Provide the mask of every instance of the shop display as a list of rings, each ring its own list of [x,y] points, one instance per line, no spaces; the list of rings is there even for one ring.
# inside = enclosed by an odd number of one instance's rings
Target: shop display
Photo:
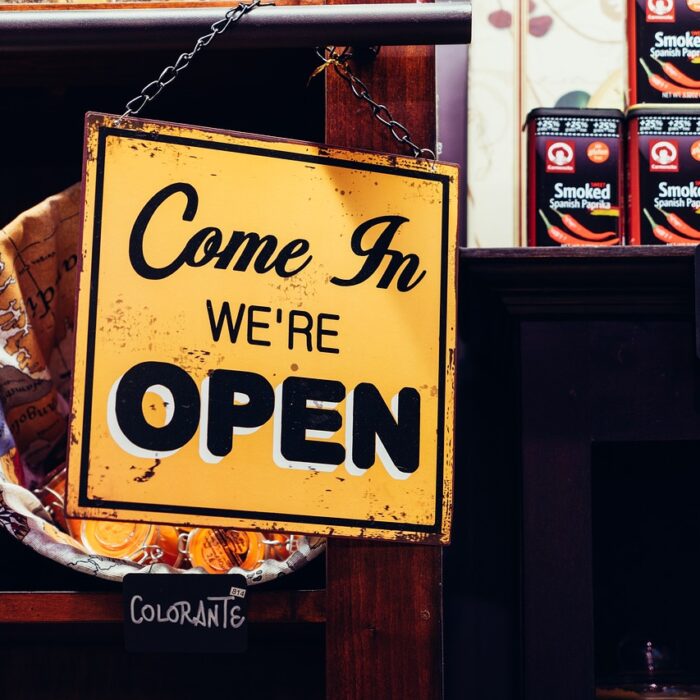
[[[700,11],[700,3],[695,0],[628,0],[628,41],[629,103],[687,103],[700,101]]]
[[[7,340],[0,355],[0,390],[5,420],[0,422],[0,522],[12,535],[40,553],[75,570],[117,581],[132,571],[206,571],[203,561],[192,562],[186,551],[188,529],[176,526],[66,518],[64,510],[66,475],[64,465],[66,420],[75,325],[74,309],[81,198],[80,188],[77,184],[30,209],[5,226],[0,253],[0,304],[6,311],[3,329]],[[239,552],[223,561],[246,575],[249,583],[260,583],[292,572],[324,550],[324,539],[255,533],[247,540],[258,543],[255,553]],[[42,285],[39,294],[32,291],[36,284]]]
[[[622,136],[623,114],[617,110],[535,109],[528,116],[528,244],[532,246],[585,245],[612,246],[622,243],[624,231]]]
[[[268,559],[283,562],[296,552],[302,536],[237,530],[229,528],[187,528],[156,524],[93,520],[84,520],[65,517],[66,470],[62,470],[43,487],[36,491],[37,496],[57,527],[83,546],[90,554],[123,559],[146,565],[159,563],[182,569],[201,568],[208,573],[225,573],[235,567],[250,572],[261,566]]]
[[[697,245],[700,241],[700,186],[697,179],[700,174],[700,105],[654,106],[631,107],[628,114],[628,128],[629,172],[628,177],[629,199],[629,245],[652,244]]]
[[[628,0],[627,13],[629,110],[626,125],[628,136],[624,137],[625,125],[618,123],[614,132],[600,117],[614,113],[619,121],[621,113],[610,110],[569,109],[534,109],[527,118],[527,245],[532,246],[594,246],[655,244],[696,245],[700,239],[700,189],[697,176],[700,160],[700,3],[693,0]],[[609,143],[603,138],[605,134],[614,139]]]

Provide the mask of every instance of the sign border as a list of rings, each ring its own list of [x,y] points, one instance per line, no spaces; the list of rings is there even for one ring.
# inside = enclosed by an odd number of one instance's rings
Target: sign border
[[[146,131],[138,128],[122,128],[98,124],[95,185],[87,341],[87,353],[85,365],[79,489],[77,503],[78,507],[109,508],[132,511],[136,513],[167,513],[188,515],[270,520],[284,523],[323,524],[328,526],[357,527],[367,530],[395,530],[409,533],[443,536],[445,433],[447,326],[450,204],[452,177],[446,174],[425,172],[372,163],[359,162],[323,155],[324,146],[313,145],[320,149],[317,155],[253,146]],[[435,512],[432,524],[301,515],[197,506],[168,505],[90,498],[87,492],[88,481],[95,345],[99,283],[102,225],[103,194],[107,140],[110,136],[183,145],[191,147],[219,150],[354,169],[438,182],[442,184],[440,312],[437,455]],[[222,135],[263,140],[254,135],[215,131]]]

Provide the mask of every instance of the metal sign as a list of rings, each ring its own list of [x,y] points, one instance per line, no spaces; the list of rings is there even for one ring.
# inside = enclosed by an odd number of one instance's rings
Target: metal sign
[[[162,123],[92,114],[86,118],[85,211],[69,458],[68,511],[73,516],[245,528],[442,543],[449,540],[453,446],[457,216],[457,170],[455,166]]]

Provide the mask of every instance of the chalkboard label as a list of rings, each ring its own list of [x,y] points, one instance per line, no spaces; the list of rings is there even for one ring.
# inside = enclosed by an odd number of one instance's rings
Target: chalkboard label
[[[247,612],[246,579],[241,575],[189,575],[131,574],[124,578],[125,647],[129,652],[237,653],[245,651],[247,646]]]

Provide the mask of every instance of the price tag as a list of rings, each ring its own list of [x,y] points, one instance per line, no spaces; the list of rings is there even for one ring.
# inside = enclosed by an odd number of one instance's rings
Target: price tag
[[[134,652],[238,653],[247,649],[247,594],[245,577],[237,574],[217,575],[194,575],[130,574],[123,579],[124,590],[125,644],[127,651]]]

